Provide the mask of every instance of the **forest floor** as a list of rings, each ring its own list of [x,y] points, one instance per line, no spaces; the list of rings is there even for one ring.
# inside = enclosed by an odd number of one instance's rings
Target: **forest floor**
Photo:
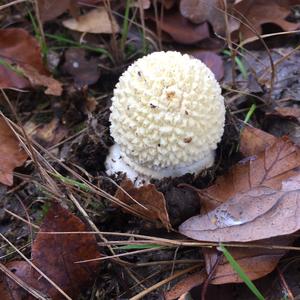
[[[33,299],[193,299],[300,299],[300,263],[298,234],[300,221],[300,148],[300,0],[270,1],[249,0],[231,1],[140,0],[114,1],[87,0],[33,1],[0,1],[0,295],[0,300]],[[106,176],[105,162],[109,149],[114,143],[109,126],[110,107],[114,88],[121,74],[137,59],[152,52],[171,50],[187,53],[204,62],[213,72],[221,85],[226,107],[225,131],[217,150],[215,164],[196,176],[189,174],[176,178],[165,178],[136,189],[125,178],[125,174]],[[217,207],[230,215],[238,208],[247,219],[241,224],[216,228],[212,234],[199,226],[209,211],[218,214]],[[196,232],[192,240],[179,226],[188,219]],[[190,218],[197,216],[197,224]]]

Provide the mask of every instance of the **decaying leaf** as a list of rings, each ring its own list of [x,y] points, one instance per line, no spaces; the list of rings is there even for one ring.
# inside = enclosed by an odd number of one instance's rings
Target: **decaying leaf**
[[[1,183],[9,186],[13,184],[13,172],[14,168],[18,167],[23,165],[26,160],[28,156],[26,152],[22,149],[18,140],[15,135],[6,123],[2,116],[0,116],[0,181]]]
[[[297,105],[296,107],[279,107],[275,108],[275,111],[269,114],[271,115],[280,116],[278,117],[293,119],[297,120],[299,123],[300,119],[300,109]]]
[[[248,39],[262,33],[262,25],[265,24],[272,23],[280,27],[285,31],[290,31],[295,30],[300,26],[296,23],[292,23],[286,20],[286,17],[290,14],[290,10],[291,4],[289,0],[253,0],[251,1],[241,1],[235,5],[235,10],[239,12],[237,16],[241,20],[241,24],[239,30],[239,36],[244,40]],[[245,19],[240,16],[245,16]]]
[[[219,177],[214,185],[206,189],[200,191],[202,197],[212,200],[219,204],[226,201],[240,192],[244,192],[259,186],[264,186],[280,190],[282,181],[297,174],[296,168],[300,167],[300,153],[299,148],[287,139],[281,138],[276,141],[272,146],[268,147],[262,152],[257,155],[251,156],[241,161],[231,168],[228,173],[223,176]]]
[[[205,215],[192,217],[183,223],[180,227],[180,232],[185,235],[194,239],[203,241],[224,242],[246,242],[260,240],[278,236],[292,234],[300,229],[300,208],[300,194],[299,190],[293,191],[278,191],[271,188],[261,186],[242,193],[238,193],[227,201]],[[266,222],[272,224],[272,226],[266,226]]]
[[[21,67],[30,67],[35,69],[38,74],[45,75],[49,75],[43,64],[39,44],[27,31],[19,28],[12,28],[10,29],[0,29],[0,88],[24,88],[30,86],[29,82],[22,74],[22,72],[18,72],[16,66]]]
[[[39,73],[36,69],[29,65],[27,65],[19,68],[23,71],[22,72],[26,77],[28,79],[32,86],[42,86],[46,87],[45,94],[53,95],[55,96],[59,96],[62,94],[63,90],[61,83],[53,78]]]
[[[47,148],[54,145],[58,143],[65,138],[68,132],[68,131],[60,122],[57,118],[52,118],[54,119],[50,122],[46,124],[38,125],[32,121],[28,121],[24,126],[25,130],[26,130],[27,134],[44,147]]]
[[[50,77],[49,78],[49,73],[45,67],[44,67],[40,50],[39,43],[23,29],[15,28],[10,29],[0,29],[0,88],[22,88],[34,86],[43,86],[48,87],[44,93],[59,96],[62,92],[62,86],[58,81]]]
[[[190,275],[184,279],[179,282],[169,290],[169,291],[165,293],[164,298],[166,300],[172,300],[177,299],[182,295],[186,293],[195,287],[202,284],[205,280],[207,276],[206,272],[200,271]]]
[[[197,25],[191,23],[179,13],[175,12],[176,13],[165,14],[162,20],[157,19],[157,24],[161,29],[163,31],[169,34],[176,42],[184,44],[193,44],[203,40],[210,36],[208,26],[206,22],[201,24]],[[152,20],[155,21],[155,17],[151,17]]]
[[[59,16],[70,8],[71,4],[71,0],[59,0],[61,1],[53,0],[39,0],[38,3],[39,12],[41,20],[45,22],[54,19]]]
[[[256,155],[263,151],[268,147],[273,145],[273,144],[279,139],[274,136],[266,132],[248,125],[244,127],[241,133],[240,140],[240,145],[239,149],[242,154],[246,157],[248,157]]]
[[[78,11],[78,4],[82,4],[95,5],[101,1],[102,0],[59,0],[61,1],[53,0],[37,0],[40,17],[43,22],[49,21],[54,19],[62,14],[67,11],[70,11],[73,16],[73,17],[77,17]]]
[[[164,195],[160,192],[157,191],[155,185],[151,184],[145,185],[139,188],[135,188],[133,184],[130,180],[124,180],[121,185],[121,189],[119,188],[114,196],[122,202],[128,205],[140,214],[140,216],[147,220],[154,221],[160,221],[163,225],[163,226],[169,230],[171,227],[165,201]],[[136,203],[122,191],[122,189],[126,191],[129,195],[141,205],[139,205]]]
[[[188,53],[200,60],[208,66],[214,74],[216,78],[218,81],[222,79],[224,75],[224,66],[222,58],[217,54],[213,52],[209,51],[197,50]]]
[[[252,281],[267,275],[275,269],[279,261],[288,251],[283,249],[268,249],[267,246],[276,245],[277,247],[290,245],[297,238],[294,236],[283,236],[262,241],[255,243],[267,248],[257,248],[252,246],[239,248],[233,247],[227,247],[228,250],[239,264],[250,279]],[[225,258],[224,256],[219,263],[210,282],[212,284],[240,283],[242,280]],[[210,274],[217,260],[219,254],[214,249],[204,248],[204,254],[206,265],[207,274]]]
[[[188,19],[194,23],[198,24],[202,23],[206,21],[210,22],[213,27],[215,32],[221,35],[225,35],[226,25],[225,20],[224,5],[223,1],[217,0],[180,0],[180,11],[183,16]]]
[[[80,292],[88,287],[94,282],[99,266],[99,261],[80,263],[75,262],[101,257],[96,246],[96,240],[94,236],[90,234],[45,234],[42,232],[66,232],[87,231],[86,227],[82,221],[71,213],[57,204],[55,204],[48,212],[33,244],[32,251],[32,263],[36,266],[50,278],[69,296],[75,300]],[[33,288],[53,299],[65,299],[58,290],[36,271],[25,261],[13,261],[8,264],[8,268],[13,271],[16,275]],[[13,281],[5,276],[0,283],[0,289],[9,289],[11,297],[4,300],[23,299],[33,299],[28,294]]]
[[[74,82],[77,87],[82,87],[93,84],[99,79],[100,75],[100,70],[98,67],[96,57],[89,60],[86,57],[86,53],[84,49],[74,48],[69,48],[65,53],[65,62],[62,68],[69,74],[73,76]]]
[[[86,15],[82,15],[75,19],[71,19],[63,21],[63,25],[67,28],[73,30],[81,32],[96,33],[103,33],[110,34],[114,32],[119,32],[120,30],[119,26],[113,15],[111,21],[107,10],[103,7],[89,11]]]

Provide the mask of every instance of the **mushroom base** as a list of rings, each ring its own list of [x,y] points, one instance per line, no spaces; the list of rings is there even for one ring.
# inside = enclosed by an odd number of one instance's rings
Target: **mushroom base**
[[[140,186],[145,183],[149,183],[150,179],[161,179],[165,177],[178,177],[188,173],[197,174],[203,170],[212,166],[214,162],[215,155],[215,151],[212,151],[207,154],[204,159],[197,161],[190,165],[183,166],[179,166],[175,168],[163,168],[155,170],[140,166],[135,163],[122,153],[121,153],[120,145],[116,144],[111,147],[105,163],[106,169],[106,174],[111,175],[118,173],[118,172],[125,173],[127,177],[136,185],[134,186]]]

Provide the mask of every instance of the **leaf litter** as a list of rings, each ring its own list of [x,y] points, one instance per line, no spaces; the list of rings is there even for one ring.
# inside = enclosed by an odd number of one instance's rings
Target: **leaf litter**
[[[247,126],[242,130],[238,148],[245,159],[236,164],[230,166],[231,156],[238,157],[234,150],[238,145],[231,145],[231,150],[222,142],[218,154],[219,164],[192,180],[187,176],[181,179],[155,183],[138,190],[116,178],[130,196],[119,189],[115,195],[131,207],[128,211],[118,210],[97,194],[97,203],[94,195],[76,194],[86,210],[98,227],[111,231],[138,232],[174,238],[174,232],[168,233],[161,228],[168,229],[197,213],[201,203],[202,217],[210,215],[208,227],[203,228],[208,240],[213,234],[216,241],[223,240],[225,230],[227,241],[235,240],[240,247],[227,247],[252,280],[265,276],[274,269],[288,249],[270,249],[275,245],[284,247],[291,244],[295,238],[293,228],[298,228],[294,207],[298,202],[298,147],[286,138],[277,138],[265,132]],[[12,30],[9,32],[20,36],[21,51],[11,35],[12,48],[1,47],[6,54],[14,53],[9,58],[3,57],[3,83],[5,88],[30,88],[30,97],[22,96],[17,108],[25,124],[31,116],[40,117],[44,112],[32,104],[37,100],[50,100],[46,110],[55,112],[53,116],[32,132],[32,137],[47,148],[67,138],[55,152],[51,152],[75,170],[113,195],[115,188],[101,180],[104,171],[103,160],[111,143],[108,130],[108,113],[113,82],[117,80],[121,68],[139,55],[134,54],[134,46],[143,44],[141,40],[131,45],[130,38],[143,39],[142,30],[147,42],[145,49],[153,51],[159,41],[142,27],[136,27],[134,18],[141,14],[139,2],[130,8],[128,40],[125,47],[127,57],[123,62],[114,51],[114,41],[110,38],[111,24],[107,20],[107,13],[100,18],[83,18],[104,9],[93,10],[98,1],[61,1],[52,8],[46,7],[52,1],[39,1],[39,13],[46,33],[57,33],[56,37],[60,38],[62,23],[73,17],[73,29],[66,28],[68,45],[61,39],[59,44],[49,43],[50,53],[55,54],[56,62],[51,70],[59,80],[53,80],[44,64],[38,42],[27,33]],[[226,8],[229,13],[235,12],[238,19],[226,18],[219,11],[225,9],[218,1],[170,1],[143,1],[146,16],[145,25],[157,32],[162,31],[162,41],[167,49],[171,48],[190,53],[207,64],[220,80],[228,71],[222,63],[231,61],[220,52],[225,43],[219,43],[226,27],[234,43],[245,42],[258,38],[245,24],[239,13],[246,13],[252,23],[254,15],[258,18],[253,25],[256,31],[265,33],[271,24],[278,26],[283,30],[298,28],[298,24],[290,19],[291,7],[299,1],[231,1]],[[250,122],[257,127],[264,127],[259,116],[277,113],[278,117],[296,122],[297,112],[291,108],[290,102],[281,98],[286,96],[297,100],[296,62],[291,63],[288,73],[292,75],[292,84],[282,83],[287,60],[285,52],[280,58],[283,63],[277,70],[280,76],[276,80],[272,98],[280,101],[272,107],[261,107]],[[215,271],[209,279],[212,284],[236,283],[242,281],[223,257],[220,261],[216,249],[204,249],[205,269],[187,277],[175,294],[182,297],[190,288],[203,283],[207,275]],[[109,263],[97,289],[107,297],[121,296],[124,287],[135,286],[131,292],[127,291],[128,298],[139,292],[140,286],[129,276],[123,276],[123,267],[114,265],[117,275],[113,275]],[[38,256],[33,250],[38,245],[41,254],[49,243],[49,251],[63,251],[68,239],[52,247],[52,242],[39,232],[33,244],[32,258],[42,261],[41,269],[45,267],[63,288],[73,295],[72,280],[66,276],[67,271],[63,269],[57,274],[51,269],[49,257]],[[133,255],[123,260],[126,264],[135,262],[150,263],[164,259],[172,261],[175,269],[179,257],[200,257],[198,250],[185,256],[183,248],[175,251],[165,249],[157,254],[150,253]],[[249,91],[263,100],[270,87],[268,56],[263,65],[252,59],[246,72],[250,72],[252,66],[258,73],[251,74],[259,88]],[[36,282],[37,275],[24,261],[18,265],[12,260],[18,274],[33,281],[33,286],[45,293],[56,295],[54,290],[42,279],[40,284]],[[87,47],[91,41],[93,47],[107,47],[121,66],[113,66]],[[238,101],[233,101],[228,109],[243,111],[253,98],[239,95]],[[95,135],[90,128],[84,128],[88,117],[90,124],[95,118],[90,112],[100,115],[99,132]],[[124,26],[119,18],[124,12],[125,6],[111,3],[116,24]],[[159,227],[150,227],[146,222],[137,223],[133,217],[126,214],[130,211]],[[36,86],[46,86],[46,92],[60,97],[55,98],[39,94]],[[153,267],[165,277],[169,270],[163,265],[158,264]],[[158,282],[149,280],[143,281],[142,291]],[[145,278],[153,272],[147,273],[146,268],[142,271],[135,271],[139,278]],[[176,187],[181,182],[194,186],[192,193],[188,188]],[[93,110],[84,108],[88,99],[93,99]],[[25,200],[30,213],[37,205]],[[67,220],[72,218],[68,212],[57,208]],[[68,143],[68,134],[74,134],[77,138]],[[266,10],[271,7],[265,15],[256,12],[262,8]],[[242,49],[241,56],[249,55],[249,51]],[[292,217],[284,224],[285,214]],[[44,194],[38,193],[38,199],[45,199]],[[266,222],[273,222],[275,226],[265,226]],[[93,284],[91,280],[85,283],[87,288]],[[81,286],[73,288],[78,294]],[[54,227],[54,231],[68,230]],[[86,34],[96,30],[102,33]],[[14,288],[13,281],[5,279]],[[11,288],[14,293],[19,293],[18,289]],[[159,291],[150,294],[160,296]],[[285,228],[278,234],[280,226]],[[78,47],[70,50],[69,45]],[[61,238],[57,233],[54,240]],[[28,125],[35,127],[35,121]],[[71,242],[78,245],[75,238]],[[8,22],[5,15],[3,23]],[[93,256],[101,255],[96,251]],[[219,39],[217,44],[215,31]],[[243,120],[243,114],[237,113]],[[28,195],[25,199],[34,199]],[[110,237],[110,243],[116,242]],[[7,174],[12,174],[13,167]],[[209,225],[213,229],[208,232]],[[83,32],[80,38],[78,32]],[[80,133],[83,127],[84,135]],[[207,188],[215,180],[214,184]]]
[[[99,268],[99,261],[88,262],[84,263],[77,263],[80,261],[100,258],[101,256],[97,249],[96,239],[94,235],[82,233],[87,231],[85,224],[77,217],[62,207],[58,204],[53,204],[48,212],[32,245],[31,258],[31,262],[49,278],[59,285],[60,288],[72,299],[76,298],[82,289],[94,282]],[[45,295],[49,296],[53,299],[66,299],[56,287],[55,287],[43,276],[34,269],[25,261],[12,261],[7,264],[8,269],[33,288],[40,291]],[[10,296],[2,299],[4,300],[23,299],[35,299],[27,293],[11,279],[2,275],[0,278],[0,289],[4,294],[5,290],[10,291]],[[67,234],[59,234],[65,232]],[[42,233],[47,232],[52,234]]]
[[[1,183],[9,186],[13,185],[13,171],[16,167],[20,167],[24,164],[28,157],[27,153],[23,150],[18,139],[15,134],[7,124],[5,119],[0,115],[0,181]]]

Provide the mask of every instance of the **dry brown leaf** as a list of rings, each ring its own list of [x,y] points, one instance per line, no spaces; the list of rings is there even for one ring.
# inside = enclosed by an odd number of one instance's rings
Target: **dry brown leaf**
[[[184,279],[180,281],[168,291],[165,293],[164,298],[166,300],[172,300],[177,299],[182,295],[183,295],[189,291],[193,288],[203,283],[207,277],[206,273],[202,271],[201,271],[190,275]]]
[[[22,166],[26,160],[28,156],[26,152],[22,149],[18,140],[15,135],[6,123],[2,116],[0,116],[0,181],[1,183],[9,186],[13,184],[13,172],[14,168]]]
[[[194,51],[189,52],[189,54],[200,60],[207,65],[214,74],[216,78],[218,81],[222,79],[224,75],[224,66],[222,58],[217,54],[213,52],[209,51],[198,50],[194,50]]]
[[[163,194],[157,191],[156,187],[152,184],[144,185],[139,188],[135,188],[133,184],[130,180],[125,180],[122,182],[121,187],[122,189],[118,189],[115,195],[120,201],[128,205],[132,208],[139,213],[140,216],[147,220],[154,221],[160,221],[167,230],[171,230],[171,226],[166,206],[166,202]],[[127,195],[121,190],[125,190],[132,198]],[[135,203],[132,199],[136,200],[139,204]],[[124,210],[127,212],[133,213],[130,211]]]
[[[279,261],[287,252],[287,250],[279,249],[255,248],[250,246],[246,248],[227,247],[227,249],[250,279],[252,281],[267,275],[275,269]],[[219,263],[210,282],[212,284],[240,283],[242,280],[240,276],[236,273],[225,257],[224,256]],[[297,238],[293,236],[284,236],[270,239],[256,243],[262,246],[269,246],[273,245],[280,246],[286,246],[292,243]],[[206,269],[209,275],[214,266],[219,255],[217,253],[214,249],[205,248],[203,250],[206,263]]]
[[[226,25],[224,15],[224,5],[222,0],[181,0],[180,5],[180,11],[183,16],[188,19],[192,22],[198,24],[208,21],[213,27],[215,32],[221,35],[225,35]]]
[[[5,63],[14,67],[16,66],[21,68],[28,67],[34,68],[38,74],[45,75],[49,75],[43,64],[39,43],[25,30],[18,28],[11,28],[9,29],[0,29],[0,88],[24,88],[30,86],[29,81],[15,70],[5,65]]]
[[[73,30],[81,32],[96,33],[103,33],[110,34],[114,32],[119,32],[120,30],[119,26],[117,22],[112,15],[112,22],[110,19],[107,10],[103,7],[100,8],[94,9],[83,15],[75,19],[70,19],[63,21],[63,25],[67,28]]]
[[[99,268],[99,261],[80,263],[76,262],[100,257],[97,247],[97,243],[94,235],[88,234],[43,234],[43,232],[78,232],[88,231],[85,225],[80,219],[56,203],[48,212],[33,244],[32,251],[32,263],[36,266],[57,284],[67,294],[73,299],[77,298],[79,293],[93,284]],[[6,266],[26,283],[43,294],[51,297],[51,299],[65,299],[56,288],[37,272],[25,261],[13,261]],[[4,277],[0,283],[0,289],[9,289],[11,298],[2,300],[24,299],[29,300],[34,299],[12,280]]]
[[[255,32],[261,35],[262,31],[261,25],[271,23],[275,24],[282,28],[285,31],[290,31],[295,30],[299,28],[299,24],[289,22],[285,20],[290,13],[290,6],[291,4],[289,0],[253,0],[251,1],[241,1],[235,5],[235,9],[241,14],[247,18],[247,21],[237,14],[238,18],[242,19],[242,21],[239,30],[239,36],[244,40],[251,38],[256,36]],[[245,25],[248,20],[250,27]]]
[[[263,151],[268,147],[273,145],[278,139],[278,138],[266,132],[256,128],[246,125],[243,129],[241,133],[240,140],[240,145],[239,149],[242,154],[246,157],[250,157],[251,156],[256,155]]]
[[[230,252],[238,262],[251,280],[259,278],[271,272],[276,266],[279,260],[287,251],[250,248],[229,248]],[[260,153],[265,153],[268,151],[262,152],[267,148],[272,148],[272,146],[281,140],[258,129],[246,126],[242,132],[241,136],[240,147],[241,152],[245,155],[254,155]],[[236,204],[231,205],[232,211],[223,206],[219,206],[219,213],[216,218],[212,216],[214,224],[218,223],[217,218],[221,217],[223,221],[230,223],[234,217],[234,213],[240,217],[245,213],[250,213],[247,216],[251,218],[251,213],[259,210],[264,203],[266,196],[264,194],[256,200],[250,196],[251,200],[244,205],[238,199]],[[225,260],[218,265],[216,269],[211,283],[216,284],[221,284],[233,282],[240,282],[240,278],[232,268],[229,263]],[[246,235],[250,232],[255,235],[251,237],[255,239],[259,236],[259,231],[255,222],[250,222],[248,228],[242,227],[243,223],[239,225],[229,224],[228,230],[239,227],[241,236]],[[263,241],[256,242],[256,244],[272,244],[285,246],[291,244],[295,238],[294,236],[289,237],[285,236],[283,237],[276,237]],[[299,175],[281,183],[282,191],[300,190],[300,182]],[[210,250],[204,249],[207,272],[209,274],[216,261],[217,251],[212,249]],[[273,218],[266,216],[261,220],[261,224],[265,231],[272,234],[265,225],[266,222],[273,224]],[[207,199],[206,211],[214,208],[221,203],[217,201],[213,202]],[[272,191],[278,196],[277,191]],[[232,196],[236,199],[239,195]],[[281,229],[279,229],[279,234],[282,234]],[[284,213],[284,209],[279,213]],[[222,199],[223,202],[228,199]],[[252,214],[253,220],[255,218]],[[249,204],[252,203],[253,207]],[[271,215],[274,216],[275,212]],[[284,217],[284,223],[286,222]]]
[[[207,212],[217,206],[217,208],[202,217],[196,217],[190,219],[184,223],[181,228],[185,234],[189,232],[188,236],[194,236],[192,228],[198,228],[195,232],[199,239],[199,231],[202,240],[205,234],[200,229],[199,218],[206,231],[210,228],[211,234],[207,233],[206,240],[210,237],[210,241],[217,239],[222,240],[222,237],[226,239],[231,239],[235,241],[246,241],[257,240],[292,232],[296,221],[291,217],[289,218],[290,226],[286,225],[286,231],[282,230],[280,226],[284,226],[284,214],[288,214],[289,210],[292,206],[297,207],[297,193],[290,194],[280,191],[275,191],[274,189],[281,190],[283,181],[297,174],[295,170],[300,165],[299,148],[290,142],[283,139],[278,139],[275,143],[257,156],[252,158],[248,158],[244,163],[240,163],[234,166],[227,175],[218,178],[215,185],[199,192],[205,201]],[[218,234],[222,231],[222,236],[214,236],[213,231],[221,226],[222,228]],[[267,220],[273,224],[272,230],[265,226],[263,220]],[[231,236],[225,231],[230,229]],[[275,223],[280,225],[276,228]],[[219,206],[223,201],[225,203]],[[246,191],[249,192],[239,194]],[[280,207],[280,211],[276,210]],[[269,212],[273,210],[273,214]],[[270,189],[264,187],[270,187]]]
[[[172,13],[166,13],[163,18],[163,20],[157,20],[157,24],[161,29],[163,31],[169,34],[176,42],[184,44],[193,44],[203,40],[210,36],[208,26],[206,22],[202,23],[204,24],[196,25],[191,23],[178,12]],[[149,17],[155,22],[155,16]]]
[[[262,152],[257,155],[246,158],[235,165],[224,176],[218,177],[214,185],[208,188],[199,191],[200,195],[206,199],[215,201],[215,203],[220,204],[226,201],[240,192],[244,192],[259,186],[264,186],[280,190],[282,181],[297,174],[296,168],[300,167],[300,153],[299,148],[287,139],[281,138],[276,141],[272,146],[268,147]]]
[[[278,191],[271,188],[260,186],[243,193],[239,193],[227,201],[205,215],[201,216],[194,216],[183,223],[180,227],[180,232],[189,237],[197,240],[215,242],[246,242],[260,240],[294,233],[300,229],[300,191]],[[267,221],[272,226],[266,226]]]
[[[54,0],[39,0],[37,1],[39,10],[40,17],[43,22],[51,20],[59,16],[63,13],[68,10],[71,4],[71,0],[58,0],[60,1]]]
[[[275,115],[284,118],[296,119],[298,122],[300,119],[300,108],[296,106],[297,107],[278,107],[274,109],[276,110],[269,115]]]
[[[55,96],[59,96],[62,94],[63,90],[61,83],[53,78],[39,73],[36,69],[28,65],[19,68],[23,71],[23,73],[30,82],[32,86],[42,86],[46,87],[45,94],[53,95]]]
[[[70,11],[73,17],[77,17],[78,15],[79,9],[78,4],[80,5],[81,4],[94,5],[98,4],[101,0],[48,0],[38,0],[37,2],[38,4],[39,12],[41,20],[44,22],[52,20],[59,16],[68,10]]]
[[[60,122],[57,118],[52,118],[54,119],[50,122],[46,124],[42,124],[37,125],[37,124],[31,121],[28,121],[24,126],[27,133],[27,134],[44,147],[47,148],[52,146],[58,143],[64,139],[67,135],[68,131]]]

